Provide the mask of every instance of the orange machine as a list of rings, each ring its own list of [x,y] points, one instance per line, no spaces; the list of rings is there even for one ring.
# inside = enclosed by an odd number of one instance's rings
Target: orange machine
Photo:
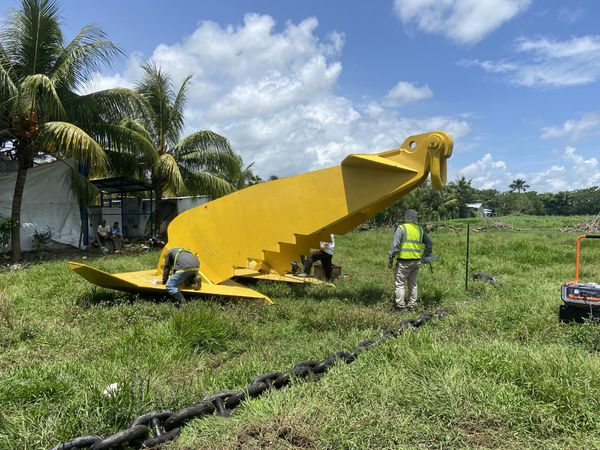
[[[561,297],[564,303],[560,306],[559,313],[559,317],[562,322],[568,322],[574,320],[581,322],[584,317],[599,315],[600,307],[600,284],[592,282],[584,283],[580,283],[580,251],[582,239],[600,239],[600,235],[579,235],[576,240],[576,257],[575,280],[562,284],[561,291]]]

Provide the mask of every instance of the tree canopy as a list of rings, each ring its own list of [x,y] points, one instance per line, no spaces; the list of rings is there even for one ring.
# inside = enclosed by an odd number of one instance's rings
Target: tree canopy
[[[531,186],[527,185],[525,180],[519,178],[515,180],[509,185],[509,190],[514,191],[516,190],[519,194],[522,190],[523,192]]]
[[[450,182],[443,191],[435,191],[429,182],[423,184],[371,219],[371,223],[375,225],[393,226],[401,220],[406,209],[411,208],[418,210],[420,214],[420,220],[426,222],[457,218],[471,217],[477,213],[463,206],[467,203],[477,203],[481,202],[486,209],[491,209],[494,215],[525,214],[532,215],[594,215],[600,213],[600,187],[596,186],[572,191],[563,191],[555,193],[538,193],[534,191],[519,193],[511,191],[503,192],[493,189],[478,189],[471,186],[471,180],[463,178]]]
[[[233,151],[226,138],[210,130],[198,130],[182,138],[184,123],[184,106],[192,75],[185,78],[176,91],[169,75],[151,62],[147,62],[142,67],[145,76],[138,83],[136,91],[143,100],[144,106],[136,115],[123,121],[123,126],[143,137],[145,141],[151,143],[151,158],[144,155],[128,155],[121,152],[111,153],[117,167],[122,171],[131,174],[133,169],[140,176],[149,175],[156,199],[156,218],[155,225],[158,230],[162,221],[162,199],[165,193],[177,195],[192,195],[201,194],[216,197],[229,193],[236,189],[222,174],[233,173],[240,169],[241,160]]]
[[[41,159],[63,159],[70,156],[92,173],[102,173],[108,170],[110,163],[104,148],[112,148],[121,152],[147,152],[148,146],[140,145],[144,140],[134,131],[119,125],[121,119],[139,109],[138,96],[126,89],[112,89],[86,94],[79,93],[95,71],[122,55],[119,47],[109,39],[101,29],[92,25],[84,26],[70,42],[65,42],[61,27],[58,2],[54,0],[21,0],[20,8],[12,12],[3,25],[0,37],[0,141],[12,143],[10,155],[18,164],[11,215],[12,224],[11,249],[13,259],[18,260],[21,256],[20,229],[22,197],[28,169]],[[75,171],[68,182],[84,197],[89,197],[93,188]]]

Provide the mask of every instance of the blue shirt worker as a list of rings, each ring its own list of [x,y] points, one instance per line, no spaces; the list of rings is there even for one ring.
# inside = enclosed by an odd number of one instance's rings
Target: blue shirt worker
[[[114,251],[118,251],[122,246],[123,236],[121,228],[119,225],[119,222],[114,222],[112,229],[111,227],[110,235],[110,239],[112,242]]]
[[[405,212],[404,219],[404,223],[400,224],[396,229],[389,254],[388,267],[394,269],[395,307],[400,310],[407,308],[412,309],[416,306],[418,295],[418,288],[417,281],[418,271],[421,264],[421,259],[430,255],[432,251],[432,242],[424,228],[416,223],[418,219],[418,213],[413,209],[409,209]],[[408,304],[405,303],[406,288],[408,288]]]
[[[193,284],[195,290],[199,289],[199,284],[198,272],[200,265],[198,258],[188,249],[175,247],[168,250],[165,256],[163,271],[162,284],[165,284],[167,292],[176,300],[185,302],[185,298],[179,289],[179,285]]]

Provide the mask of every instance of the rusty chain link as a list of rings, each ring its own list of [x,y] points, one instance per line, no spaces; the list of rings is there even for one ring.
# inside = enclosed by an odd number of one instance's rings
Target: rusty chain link
[[[241,402],[248,398],[255,398],[267,391],[285,387],[295,378],[300,379],[317,380],[339,360],[349,364],[355,360],[359,354],[379,343],[396,336],[411,328],[418,328],[431,319],[444,317],[448,311],[438,310],[432,313],[425,313],[416,319],[402,321],[399,327],[389,328],[380,333],[379,339],[371,339],[360,341],[352,352],[340,351],[331,354],[321,361],[311,360],[300,361],[287,372],[272,371],[256,377],[241,391],[226,390],[205,396],[201,402],[182,409],[176,412],[166,411],[151,412],[140,416],[133,420],[130,427],[105,438],[93,435],[79,437],[55,446],[50,450],[71,450],[88,448],[94,450],[117,448],[134,448],[139,449],[150,448],[178,437],[181,426],[190,420],[215,413],[227,418]]]

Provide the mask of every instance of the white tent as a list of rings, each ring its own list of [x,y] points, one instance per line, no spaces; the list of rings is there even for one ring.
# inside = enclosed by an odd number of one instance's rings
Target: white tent
[[[60,161],[39,166],[28,170],[26,179],[21,212],[21,244],[22,250],[31,250],[34,232],[44,233],[50,230],[52,241],[77,247],[79,243],[81,223],[79,203],[64,181],[68,178],[69,165],[74,163]],[[12,202],[16,177],[16,172],[11,172],[7,174],[0,174],[0,216],[11,217]]]

